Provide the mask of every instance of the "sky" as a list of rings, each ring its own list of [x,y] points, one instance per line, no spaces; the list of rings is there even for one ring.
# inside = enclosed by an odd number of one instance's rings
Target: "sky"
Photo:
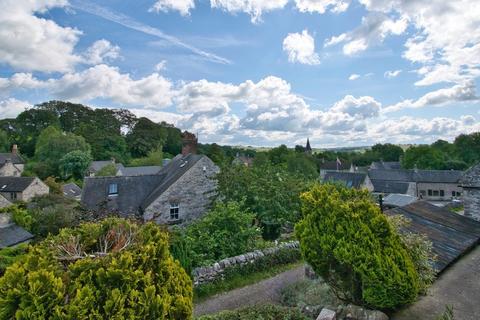
[[[13,117],[36,104],[51,100],[78,102],[92,107],[127,108],[138,116],[145,116],[154,121],[165,121],[198,134],[200,142],[234,145],[268,146],[304,144],[309,137],[313,148],[361,146],[390,142],[405,144],[430,143],[438,139],[453,140],[458,134],[480,131],[480,94],[476,91],[480,81],[480,0],[135,0],[0,0],[0,118]]]

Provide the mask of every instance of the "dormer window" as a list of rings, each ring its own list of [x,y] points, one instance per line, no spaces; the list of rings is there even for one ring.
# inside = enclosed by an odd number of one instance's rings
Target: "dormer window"
[[[109,183],[108,194],[109,196],[113,196],[118,195],[118,184],[116,183],[111,183],[110,185]]]
[[[170,219],[173,220],[178,220],[179,218],[179,203],[177,202],[174,202],[170,203]]]

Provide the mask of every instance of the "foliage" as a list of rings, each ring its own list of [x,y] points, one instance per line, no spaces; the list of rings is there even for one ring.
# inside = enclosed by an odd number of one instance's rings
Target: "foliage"
[[[95,176],[100,177],[112,176],[116,176],[117,172],[117,167],[114,162],[105,166],[96,173]]]
[[[301,281],[291,284],[282,289],[281,294],[281,300],[282,304],[291,307],[298,307],[302,308],[306,306],[337,306],[340,302],[334,294],[329,286],[321,279],[310,280],[309,278]]]
[[[441,315],[436,318],[436,320],[455,320],[453,309],[453,306],[449,305],[447,305],[445,306],[445,310]]]
[[[45,171],[40,171],[36,172],[40,178],[44,178],[51,176],[60,176],[60,169],[61,159],[70,152],[75,151],[80,151],[90,155],[90,146],[86,143],[84,138],[71,133],[65,133],[54,127],[49,127],[41,132],[36,145],[35,154],[36,159],[46,165]]]
[[[304,177],[289,173],[283,166],[273,166],[269,161],[262,163],[255,163],[253,167],[249,168],[242,165],[222,168],[221,172],[217,175],[219,196],[228,201],[236,201],[242,204],[244,208],[254,213],[259,221],[263,229],[263,235],[265,239],[274,239],[278,237],[282,226],[295,223],[299,219],[300,213],[300,204],[299,195],[308,186],[308,181]]]
[[[383,160],[384,161],[398,161],[402,157],[404,153],[403,149],[399,146],[388,143],[384,144],[376,144],[372,147],[371,151],[377,154],[379,158]]]
[[[398,233],[413,262],[418,275],[419,275],[419,293],[426,294],[428,287],[434,282],[436,273],[433,267],[433,263],[436,261],[436,256],[433,252],[433,246],[431,241],[424,235],[413,233],[406,230],[411,221],[403,216],[401,215],[396,215],[392,216],[388,216],[387,218],[389,222],[395,229]]]
[[[74,150],[64,155],[61,159],[59,164],[59,168],[62,175],[65,179],[73,178],[74,179],[82,179],[84,176],[92,160],[90,153],[78,150]]]
[[[460,160],[464,161],[469,165],[475,164],[480,158],[480,132],[476,132],[466,135],[467,134],[462,134],[455,138],[454,145],[456,154],[458,154]]]
[[[421,145],[419,146],[413,146],[408,149],[407,150],[402,161],[402,166],[407,169],[411,169],[415,167],[419,169],[440,169],[445,161],[444,154],[440,151],[427,145]]]
[[[303,218],[294,228],[300,242],[302,253],[307,262],[313,267],[314,271],[326,281],[340,299],[373,308],[388,309],[395,308],[414,301],[419,291],[419,278],[412,260],[394,228],[389,224],[386,218],[371,199],[368,191],[351,189],[329,184],[317,184],[301,195]]]
[[[8,268],[5,274],[0,280],[0,319],[10,319],[14,317],[20,319],[83,319],[87,318],[100,319],[192,319],[192,283],[182,268],[172,258],[168,250],[168,235],[152,222],[141,227],[125,220],[111,218],[98,223],[87,223],[76,229],[63,229],[58,236],[51,237],[31,249],[27,255]]]
[[[34,218],[29,214],[25,208],[24,204],[20,203],[17,203],[13,205],[5,208],[0,209],[0,213],[10,213],[13,222],[28,231],[31,232],[35,223],[36,223]]]
[[[261,234],[259,228],[254,225],[254,214],[241,208],[241,204],[231,201],[225,203],[219,202],[215,203],[214,207],[201,219],[189,225],[186,229],[184,235],[186,243],[179,241],[173,246],[185,246],[191,251],[192,266],[208,265],[221,259],[238,255],[255,249],[257,241]],[[171,250],[176,253],[180,248]]]
[[[226,269],[222,279],[218,279],[212,282],[203,284],[196,287],[194,291],[196,299],[202,299],[221,292],[225,292],[236,288],[245,286],[276,275],[285,271],[299,266],[298,261],[301,261],[301,254],[298,249],[282,248],[273,254],[267,255],[256,260],[252,263],[230,267]]]
[[[266,320],[305,320],[309,319],[301,313],[301,311],[297,309],[268,304],[266,305],[260,305],[247,307],[235,310],[236,311],[226,311],[213,315],[203,316],[196,319],[200,320],[249,320],[253,319]]]
[[[9,138],[7,134],[4,130],[0,130],[0,152],[9,152],[10,150],[10,142]]]
[[[57,182],[55,178],[55,177],[50,176],[50,177],[45,178],[44,183],[49,187],[50,193],[61,195],[59,194],[63,194],[62,187],[61,183]]]
[[[23,243],[13,247],[9,247],[1,249],[0,250],[0,276],[2,276],[5,272],[6,268],[22,258],[26,253],[27,252],[28,244]]]
[[[163,153],[161,149],[162,148],[158,148],[148,152],[148,154],[146,157],[142,158],[133,159],[130,163],[131,166],[162,166]]]
[[[140,118],[136,123],[131,132],[126,137],[131,153],[133,157],[146,157],[148,153],[152,151],[160,148],[165,142],[167,137],[167,133],[165,129],[159,124],[155,123],[150,120],[146,118]]]

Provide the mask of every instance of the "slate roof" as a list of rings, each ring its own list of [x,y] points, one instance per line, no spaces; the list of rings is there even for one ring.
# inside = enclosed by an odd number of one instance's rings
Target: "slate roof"
[[[474,220],[440,207],[435,206],[425,201],[418,201],[409,205],[392,209],[385,211],[386,215],[392,215],[399,214],[403,215],[411,220],[411,224],[405,228],[408,231],[426,235],[433,245],[433,250],[437,257],[434,267],[437,272],[441,272],[449,265],[456,260],[474,246],[479,243],[480,237],[480,223]]]
[[[379,161],[375,161],[377,162],[372,162],[371,167],[371,169],[377,169],[390,170],[394,170],[401,169],[401,167],[400,162],[391,162]]]
[[[460,180],[460,185],[465,188],[480,188],[480,164],[476,164],[478,165],[473,166],[466,171]]]
[[[88,169],[89,172],[91,172],[95,173],[99,171],[103,168],[111,164],[112,164],[112,160],[106,160],[104,161],[92,161]],[[117,170],[122,169],[124,168],[123,164],[119,163],[116,163],[116,166]]]
[[[360,188],[365,181],[367,175],[364,173],[343,172],[335,171],[331,171],[326,173],[324,177],[324,181],[340,182],[341,183],[345,184],[347,187]]]
[[[415,197],[410,195],[402,194],[395,194],[393,193],[388,195],[383,199],[383,203],[385,206],[394,207],[399,207],[407,205],[412,203],[416,201],[418,199]]]
[[[335,161],[324,161],[324,162],[320,164],[320,169],[323,170],[329,170],[333,171],[337,170],[337,162]],[[338,170],[349,170],[351,167],[351,162],[347,161],[341,161],[341,166],[339,163],[338,168]]]
[[[394,170],[374,169],[370,169],[368,173],[371,180],[399,181],[408,182],[442,183],[458,183],[462,176],[463,172],[456,170],[416,170],[398,169]]]
[[[22,192],[32,184],[32,182],[36,179],[33,177],[0,177],[0,192]]]
[[[397,181],[377,180],[370,178],[374,188],[373,192],[378,193],[396,193],[403,194],[407,193],[409,186],[409,182]]]
[[[25,162],[22,157],[18,154],[8,153],[0,153],[0,165],[4,164],[8,160],[9,160],[14,164],[24,164]]]
[[[0,249],[7,247],[13,246],[29,240],[33,238],[34,236],[26,230],[15,224],[11,224],[5,227],[0,227]]]
[[[375,180],[398,181],[407,182],[413,182],[414,180],[413,170],[408,170],[400,169],[395,170],[375,169],[371,169],[368,171],[369,177],[372,181]]]
[[[162,168],[162,166],[141,166],[137,167],[126,167],[119,169],[122,175],[127,176],[147,175],[151,175],[158,174]]]
[[[127,176],[105,177],[86,177],[84,183],[84,189],[82,195],[82,202],[87,209],[92,210],[97,210],[103,207],[111,211],[117,211],[123,214],[136,214],[140,211],[146,208],[154,201],[185,173],[205,156],[190,154],[186,156],[178,155],[162,168],[158,174],[150,175]],[[115,183],[118,185],[118,195],[114,196],[108,196],[108,191],[109,185]]]
[[[80,197],[82,193],[82,189],[77,185],[74,183],[69,183],[62,186],[62,191],[65,197],[69,198],[73,198],[75,199]]]

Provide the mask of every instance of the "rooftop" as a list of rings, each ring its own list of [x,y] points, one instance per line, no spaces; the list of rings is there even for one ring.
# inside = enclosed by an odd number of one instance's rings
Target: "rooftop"
[[[0,192],[23,192],[35,179],[34,177],[0,177]]]

